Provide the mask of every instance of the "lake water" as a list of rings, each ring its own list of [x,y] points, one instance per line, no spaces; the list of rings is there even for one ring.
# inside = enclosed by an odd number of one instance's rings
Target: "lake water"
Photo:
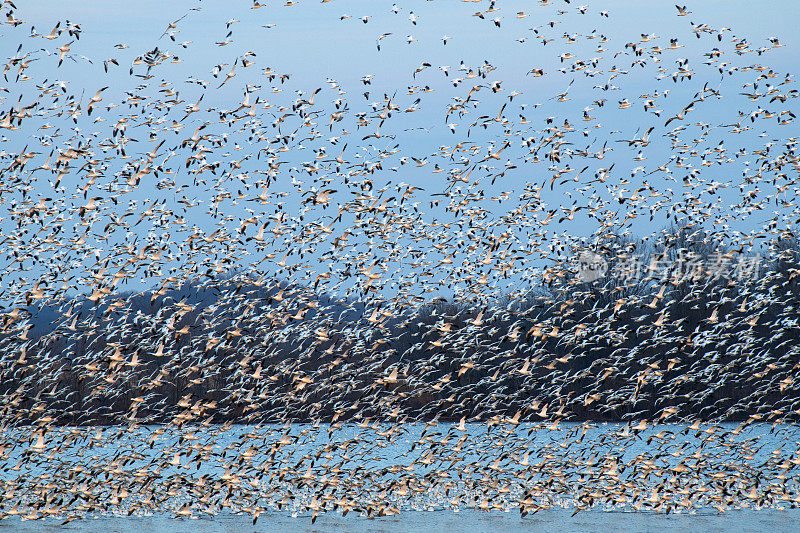
[[[190,520],[161,516],[130,518],[111,517],[74,521],[62,527],[60,520],[24,521],[13,519],[0,522],[0,530],[39,533],[53,530],[74,531],[104,531],[110,533],[138,533],[142,532],[189,533],[204,531],[212,533],[269,532],[313,532],[330,531],[389,532],[464,531],[495,533],[526,531],[624,531],[628,533],[702,531],[706,533],[735,531],[742,532],[794,532],[800,530],[800,511],[761,510],[757,511],[734,511],[723,514],[707,513],[673,515],[592,511],[585,511],[573,516],[569,510],[546,510],[522,519],[518,513],[484,513],[476,511],[446,512],[409,512],[396,517],[369,519],[350,515],[346,517],[333,513],[322,515],[312,524],[309,517],[292,518],[282,514],[261,516],[254,526],[250,517],[228,514],[209,519]]]

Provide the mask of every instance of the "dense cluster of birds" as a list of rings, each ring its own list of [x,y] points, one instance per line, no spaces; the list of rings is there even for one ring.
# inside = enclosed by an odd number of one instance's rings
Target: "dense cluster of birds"
[[[457,7],[370,4],[367,15],[332,14],[340,2],[323,0],[316,14],[341,35],[369,35],[369,48],[349,66],[397,59],[391,71],[302,80],[271,51],[249,36],[238,42],[236,29],[279,35],[273,12],[306,8],[293,0],[276,6],[255,2],[236,20],[219,21],[213,7],[200,4],[166,23],[139,48],[123,42],[81,56],[97,25],[62,19],[47,34],[10,0],[2,0],[0,111],[0,517],[77,519],[91,514],[170,512],[183,517],[290,510],[315,517],[326,510],[384,516],[411,509],[519,510],[523,515],[554,506],[667,511],[798,505],[800,367],[800,250],[793,225],[800,221],[794,76],[761,63],[784,44],[774,36],[757,45],[727,29],[692,21],[690,7],[674,6],[683,33],[615,38],[614,13],[565,0],[544,0],[509,13],[502,1],[470,1]],[[520,72],[518,57],[439,64],[467,35],[427,39],[426,19],[477,8],[464,22],[509,41],[531,60]],[[204,33],[183,41],[198,21],[224,34],[218,42]],[[586,258],[603,268],[587,276]]]

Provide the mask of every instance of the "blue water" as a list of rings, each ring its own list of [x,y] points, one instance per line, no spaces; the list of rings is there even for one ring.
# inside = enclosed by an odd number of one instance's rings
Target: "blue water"
[[[72,531],[102,531],[110,533],[138,533],[142,532],[193,533],[200,531],[212,533],[269,532],[320,532],[324,531],[393,532],[464,531],[494,533],[529,531],[565,532],[570,531],[600,532],[621,531],[628,533],[702,531],[706,533],[721,532],[795,532],[800,530],[800,510],[731,511],[724,514],[709,513],[668,515],[661,514],[584,511],[574,516],[571,510],[545,510],[521,519],[518,513],[484,513],[476,511],[446,512],[408,512],[399,516],[371,519],[350,515],[346,517],[333,513],[322,515],[312,524],[310,516],[293,518],[282,514],[262,515],[254,526],[248,516],[226,514],[210,519],[177,519],[167,516],[128,518],[111,517],[73,521],[62,527],[60,520],[22,521],[13,518],[0,523],[0,530],[36,533],[55,530]]]

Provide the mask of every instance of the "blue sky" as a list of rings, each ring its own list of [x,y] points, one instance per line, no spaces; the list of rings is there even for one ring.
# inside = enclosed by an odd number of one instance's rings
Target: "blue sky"
[[[12,68],[0,82],[3,113],[36,100],[44,80],[66,82],[66,93],[81,100],[84,113],[76,121],[48,112],[26,119],[18,131],[0,130],[0,151],[13,155],[26,148],[38,153],[29,166],[41,165],[50,152],[90,141],[93,147],[111,135],[114,122],[137,111],[124,102],[133,95],[166,100],[171,89],[179,102],[170,112],[148,110],[129,121],[126,153],[132,159],[108,158],[104,172],[84,199],[85,176],[73,173],[64,179],[63,190],[53,190],[52,177],[41,172],[29,176],[29,191],[11,187],[4,195],[6,212],[12,202],[51,198],[63,212],[76,211],[92,194],[102,198],[116,185],[112,176],[165,140],[164,149],[174,147],[174,179],[183,189],[159,188],[151,173],[135,188],[122,192],[117,205],[107,204],[99,228],[129,205],[139,213],[156,201],[178,210],[182,196],[207,205],[222,188],[234,194],[242,188],[235,182],[196,184],[182,164],[191,153],[178,147],[201,124],[239,106],[247,90],[259,103],[263,132],[276,133],[269,123],[294,104],[300,90],[307,98],[316,88],[320,139],[295,140],[269,193],[287,195],[283,208],[289,217],[299,217],[303,192],[320,187],[301,168],[322,147],[332,158],[347,144],[346,157],[376,160],[378,151],[400,145],[383,170],[372,176],[376,189],[406,183],[424,188],[421,207],[448,186],[444,177],[456,162],[436,155],[439,148],[463,141],[479,146],[477,159],[511,141],[497,169],[507,160],[516,167],[491,183],[488,171],[473,191],[480,191],[498,229],[504,213],[513,211],[526,187],[539,183],[545,212],[589,201],[573,182],[549,188],[553,171],[549,162],[532,163],[520,139],[542,136],[549,116],[557,126],[567,120],[577,128],[567,138],[569,150],[613,148],[603,160],[564,159],[555,167],[588,168],[585,176],[616,165],[607,187],[598,187],[598,197],[613,204],[616,194],[631,194],[644,183],[678,203],[686,198],[684,171],[674,166],[674,149],[665,131],[685,123],[684,142],[690,143],[704,132],[695,122],[713,125],[697,149],[701,152],[723,141],[729,154],[744,148],[748,153],[773,139],[779,145],[798,133],[796,125],[776,126],[776,120],[751,121],[751,129],[733,137],[721,125],[739,121],[761,105],[738,93],[756,90],[743,86],[755,78],[753,69],[722,76],[703,54],[718,47],[732,66],[766,65],[779,75],[760,83],[760,90],[797,69],[797,45],[792,2],[697,2],[686,4],[692,13],[680,18],[673,4],[661,2],[590,2],[582,15],[578,3],[497,2],[498,11],[475,17],[490,6],[488,2],[418,2],[386,3],[333,1],[323,3],[302,1],[288,7],[276,1],[254,10],[251,3],[139,2],[134,4],[38,2],[21,6],[15,14],[25,24],[0,28],[0,56],[11,58],[29,53],[28,81],[18,81]],[[744,232],[759,231],[771,218],[794,214],[792,210],[763,210],[744,216],[728,208],[756,186],[742,182],[745,157],[701,170],[702,188],[713,182],[729,185],[702,200],[721,202],[714,210],[727,217],[730,227]],[[225,145],[205,156],[224,165],[250,153],[240,172],[258,171],[264,164],[248,134],[214,122],[203,132],[225,138]],[[114,255],[114,246],[163,231],[147,221],[90,246],[83,254],[70,256],[77,274]],[[420,108],[411,113],[395,112],[382,131],[395,137],[361,140],[375,130],[377,120],[359,130],[355,113],[372,114],[386,93],[401,109]],[[625,44],[642,41],[642,34],[655,36],[639,47],[666,46],[675,37],[682,48],[662,53],[659,63],[631,66],[637,58]],[[591,237],[598,224],[579,213],[573,220],[550,227],[551,236]],[[143,117],[177,121],[203,94],[202,111],[191,115],[178,134],[140,124]],[[166,239],[175,239],[197,228],[210,234],[220,225],[201,209],[191,210],[184,230],[176,230]],[[686,121],[663,126],[668,118],[680,112],[704,86],[719,90],[723,97],[704,100]],[[81,23],[81,39],[28,37],[32,26],[43,35],[64,19]],[[131,67],[133,59],[157,47],[180,60],[155,66],[146,80],[144,66]],[[479,83],[484,84],[469,115],[446,117],[447,107]],[[661,211],[653,221],[641,216],[624,226],[637,235],[659,230],[667,222]],[[243,203],[225,199],[218,209],[232,218],[226,227],[235,230],[248,214]],[[498,123],[467,129],[474,120],[501,114],[511,120],[517,136],[507,137]],[[599,58],[594,77],[579,71],[558,72],[580,58]],[[642,149],[615,141],[641,136],[651,125],[655,128],[651,143]],[[349,105],[344,120],[329,130],[326,120],[339,100]],[[458,219],[439,207],[426,209],[423,220],[445,222]],[[691,25],[703,23],[717,30],[730,26],[720,42],[712,32],[696,38]],[[735,40],[743,37],[752,49],[769,48],[763,55],[734,53]],[[108,87],[92,118],[85,114],[89,98],[101,87]],[[668,94],[655,100],[661,116],[642,110],[643,94]],[[454,88],[452,80],[484,67],[492,65],[485,78],[467,79]],[[669,77],[685,61],[696,74],[676,83]],[[243,265],[263,259],[251,242],[242,249],[253,255],[239,258]],[[318,207],[305,215],[304,224],[318,216],[327,225],[330,213]],[[56,47],[70,42],[70,56],[58,68]],[[184,15],[172,40],[161,36],[168,24]],[[291,76],[283,82],[264,78],[266,68]],[[430,161],[426,166],[398,164],[400,156]],[[13,215],[0,220],[5,233],[13,230]],[[236,60],[236,76],[218,88]],[[148,286],[153,279],[130,280],[132,287]],[[102,62],[112,57],[120,63],[104,71]],[[61,136],[41,144],[40,138],[58,130]],[[510,203],[487,201],[510,192]],[[531,68],[543,68],[545,77],[527,75]],[[252,66],[244,68],[240,62],[248,51]],[[782,46],[774,49],[767,38],[778,37]],[[620,110],[619,101],[633,101],[631,108]],[[656,171],[660,165],[670,165],[671,174]],[[567,100],[559,102],[556,96],[568,89]],[[613,66],[624,72],[610,80]],[[586,107],[594,120],[583,122]],[[109,103],[121,104],[112,110],[101,107]],[[205,89],[190,79],[206,80]],[[442,255],[429,249],[433,262]],[[405,275],[400,260],[396,276]],[[488,87],[501,81],[496,94]],[[608,83],[618,90],[601,90]],[[438,164],[445,172],[431,173]],[[604,107],[592,103],[606,98]]]

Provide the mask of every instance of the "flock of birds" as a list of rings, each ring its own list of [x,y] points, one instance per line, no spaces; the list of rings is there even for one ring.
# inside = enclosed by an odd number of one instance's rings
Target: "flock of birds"
[[[451,54],[464,34],[424,42],[426,20],[445,6],[374,6],[364,16],[330,15],[337,32],[367,33],[376,66],[396,56],[398,71],[414,60],[407,72],[342,74],[296,88],[296,73],[264,63],[281,59],[249,37],[241,50],[236,30],[247,23],[269,37],[282,29],[260,15],[271,10],[304,8],[297,0],[274,6],[255,1],[242,20],[212,21],[224,37],[204,44],[181,37],[212,8],[199,4],[165,25],[139,50],[124,42],[81,56],[96,26],[63,19],[45,34],[11,0],[1,0],[3,70],[0,85],[0,412],[0,517],[75,519],[94,514],[164,512],[190,518],[230,511],[258,515],[283,509],[316,515],[333,510],[381,517],[411,509],[519,510],[523,515],[554,506],[688,512],[710,508],[793,507],[800,503],[798,417],[797,275],[800,267],[794,224],[800,220],[794,77],[760,63],[783,44],[775,37],[757,45],[727,29],[693,21],[687,6],[674,6],[684,33],[616,39],[613,13],[564,0],[543,0],[510,14],[500,1],[463,0],[477,10],[463,21],[517,45],[532,63],[487,59],[440,65],[417,54]],[[578,274],[586,252],[610,264],[607,276],[587,281]],[[645,260],[640,278],[622,277],[613,266],[631,258]],[[764,267],[747,279],[736,266],[763,255]],[[232,59],[207,65],[212,49]],[[340,2],[322,0],[322,18]],[[682,269],[692,253],[692,276]]]

